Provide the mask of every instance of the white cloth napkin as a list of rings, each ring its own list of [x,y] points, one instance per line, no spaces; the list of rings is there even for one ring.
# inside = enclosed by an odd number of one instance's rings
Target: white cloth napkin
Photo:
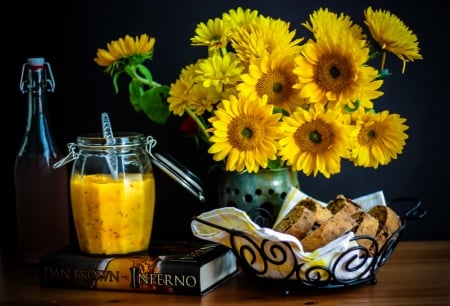
[[[297,279],[296,273],[292,272],[301,266],[301,277],[306,277],[303,272],[312,266],[319,265],[330,268],[336,258],[350,247],[355,246],[357,242],[349,242],[354,235],[351,231],[313,252],[304,252],[301,244],[298,239],[293,236],[275,231],[270,228],[262,228],[252,221],[244,211],[230,207],[225,207],[212,210],[201,214],[197,218],[232,231],[223,230],[217,227],[208,225],[197,220],[192,221],[191,228],[194,235],[199,238],[221,244],[239,251],[242,260],[250,264],[260,277],[274,279]],[[342,267],[338,266],[335,271],[336,276],[344,279],[351,278],[357,271],[349,273]],[[269,256],[271,260],[264,260],[258,248],[263,250],[264,256]],[[327,272],[319,272],[321,278],[327,278]],[[237,236],[231,235],[234,230],[238,231]],[[288,257],[282,257],[283,253]]]

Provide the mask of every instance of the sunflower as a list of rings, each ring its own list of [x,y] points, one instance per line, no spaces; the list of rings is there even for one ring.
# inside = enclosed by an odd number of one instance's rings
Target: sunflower
[[[279,148],[278,140],[281,135],[281,130],[280,113],[273,114],[273,105],[267,104],[267,97],[250,99],[245,98],[241,95],[237,96],[231,95],[228,100],[223,100],[209,121],[213,125],[209,131],[213,134],[210,138],[211,145],[208,150],[208,153],[213,154],[214,161],[221,161],[226,159],[226,163],[225,167],[226,171],[241,171],[246,170],[250,173],[259,171],[259,168],[266,168],[268,165],[268,160],[273,160],[277,159],[277,152]]]
[[[303,100],[299,98],[299,90],[292,87],[296,82],[297,78],[293,71],[295,64],[294,58],[290,56],[285,56],[280,51],[279,53],[265,56],[259,61],[255,61],[249,65],[248,73],[241,76],[243,82],[237,85],[238,92],[243,95],[251,99],[260,98],[264,96],[268,96],[268,103],[277,108],[280,108],[288,112],[293,111]]]
[[[299,108],[290,116],[283,116],[284,129],[286,134],[279,142],[282,148],[279,152],[281,159],[286,161],[288,165],[295,171],[303,171],[307,176],[313,173],[315,177],[320,171],[327,179],[333,174],[340,173],[341,161],[342,158],[348,158],[349,154],[349,144],[351,140],[355,135],[355,128],[345,123],[347,120],[346,115],[340,111],[332,110],[325,111],[320,107],[312,107],[308,110]]]
[[[396,159],[399,154],[401,154],[408,136],[405,132],[409,127],[405,125],[406,119],[402,118],[397,114],[389,114],[389,111],[383,111],[379,113],[366,112],[356,120],[356,124],[359,129],[359,132],[351,152],[351,159],[356,166],[371,167],[377,169],[379,165],[387,165],[392,159]]]
[[[424,58],[419,52],[417,36],[395,15],[385,10],[373,10],[370,6],[364,11],[365,17],[365,22],[373,38],[379,45],[382,50],[388,51],[396,55],[403,63],[402,73],[404,73],[406,65],[406,62]],[[383,54],[381,68],[384,68],[386,54],[384,51]]]
[[[105,70],[112,75],[122,70],[125,66],[142,64],[146,60],[152,58],[153,50],[155,42],[155,38],[151,37],[146,34],[141,34],[139,38],[138,35],[134,38],[129,35],[112,41],[107,44],[107,50],[99,48],[97,51],[97,57],[93,60],[100,66],[108,67]]]
[[[357,102],[363,108],[373,108],[372,100],[384,94],[378,90],[384,81],[378,79],[379,74],[376,69],[365,64],[369,59],[369,48],[362,46],[361,40],[355,38],[348,29],[337,27],[329,31],[328,36],[324,33],[318,37],[317,41],[309,40],[304,46],[299,57],[295,58],[296,66],[293,71],[298,77],[298,83],[293,86],[300,90],[300,97],[309,98],[310,103],[327,104],[331,108],[348,106],[352,109]]]

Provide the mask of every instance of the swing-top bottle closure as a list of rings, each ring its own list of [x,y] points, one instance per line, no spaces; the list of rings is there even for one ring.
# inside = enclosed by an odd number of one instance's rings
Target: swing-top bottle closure
[[[40,90],[42,86],[47,92],[54,92],[55,87],[55,83],[51,68],[48,62],[45,62],[45,58],[41,57],[35,58],[29,58],[26,63],[23,64],[21,74],[20,82],[19,86],[21,93],[25,93],[32,89],[33,90]],[[37,82],[42,83],[41,86],[35,86],[35,84],[29,82],[34,82],[31,78],[27,78],[25,74],[30,70],[33,71],[38,71],[40,70],[43,69],[43,75],[39,74]]]

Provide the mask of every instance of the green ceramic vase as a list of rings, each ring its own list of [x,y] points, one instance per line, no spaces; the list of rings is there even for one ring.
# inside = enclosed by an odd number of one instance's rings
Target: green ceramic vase
[[[261,226],[271,227],[272,226],[291,187],[299,188],[298,173],[288,168],[282,168],[280,169],[267,169],[261,170],[257,173],[248,173],[230,172],[224,171],[218,185],[218,201],[220,207],[235,207],[244,211],[248,214],[251,219]]]

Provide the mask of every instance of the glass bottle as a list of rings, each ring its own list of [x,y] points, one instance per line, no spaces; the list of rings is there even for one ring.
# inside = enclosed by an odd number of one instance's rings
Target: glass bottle
[[[28,111],[25,134],[15,161],[14,172],[16,203],[17,231],[17,248],[22,261],[29,264],[37,264],[40,255],[70,244],[70,223],[67,167],[60,167],[55,169],[51,166],[62,156],[53,139],[48,120],[48,109],[47,92],[54,92],[55,84],[50,66],[43,57],[29,58],[22,68],[20,87],[21,92],[27,94]]]

